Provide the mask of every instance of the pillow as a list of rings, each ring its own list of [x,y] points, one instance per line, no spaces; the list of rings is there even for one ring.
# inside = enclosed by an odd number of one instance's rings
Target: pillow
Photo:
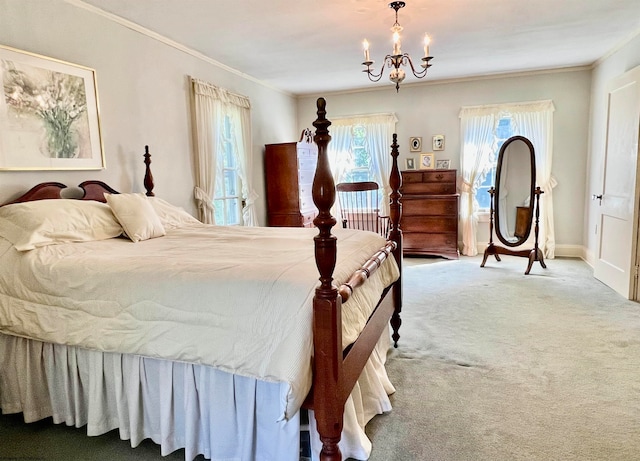
[[[115,218],[108,205],[99,202],[70,199],[48,199],[7,205],[0,207],[0,235],[12,243],[17,250],[24,251],[48,245],[64,243],[102,240],[116,237],[122,234],[122,228]]]
[[[119,194],[110,194],[104,193],[108,205],[119,222],[130,240],[137,242],[153,238],[164,236],[166,232],[157,214],[145,195],[141,193]]]
[[[173,205],[162,199],[155,197],[149,197],[148,199],[152,205],[165,229],[172,229],[182,227],[189,224],[201,224],[201,222],[183,209]]]

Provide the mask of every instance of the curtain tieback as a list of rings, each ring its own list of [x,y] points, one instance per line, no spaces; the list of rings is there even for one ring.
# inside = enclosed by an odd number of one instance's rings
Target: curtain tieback
[[[473,189],[472,184],[466,181],[463,181],[461,185],[461,192],[466,193],[472,193]]]
[[[195,185],[194,190],[194,196],[197,201],[200,208],[207,208],[213,211],[214,210],[212,198],[201,188]]]

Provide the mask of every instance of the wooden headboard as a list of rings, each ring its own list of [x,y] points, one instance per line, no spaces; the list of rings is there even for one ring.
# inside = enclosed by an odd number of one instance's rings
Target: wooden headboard
[[[67,185],[57,182],[45,182],[36,185],[22,195],[15,199],[0,205],[1,206],[17,203],[39,200],[50,199],[59,199],[63,198],[61,194],[63,189],[67,189]],[[104,182],[97,180],[89,180],[81,183],[78,187],[83,190],[83,195],[77,199],[82,200],[91,200],[105,202],[104,193],[118,194],[119,192]],[[145,165],[144,188],[145,186],[147,196],[154,196],[153,190],[154,186],[153,177],[150,169],[151,157],[148,146],[145,146],[144,161]]]

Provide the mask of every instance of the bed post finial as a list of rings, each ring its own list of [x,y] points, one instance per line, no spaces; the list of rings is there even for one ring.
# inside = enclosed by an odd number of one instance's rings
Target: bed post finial
[[[320,455],[320,461],[341,461],[342,457],[338,444],[340,440],[343,425],[344,401],[341,396],[342,372],[342,349],[341,300],[333,280],[337,252],[336,237],[331,234],[331,228],[336,224],[336,220],[331,214],[330,210],[335,200],[335,186],[329,163],[327,152],[327,145],[331,138],[328,131],[331,122],[326,119],[326,101],[321,97],[317,101],[317,119],[312,123],[316,130],[314,141],[318,147],[318,160],[312,188],[313,201],[318,209],[318,215],[313,221],[319,232],[314,238],[316,263],[320,276],[320,285],[316,288],[313,304],[314,358],[314,377],[313,400],[323,402],[314,408],[319,435],[323,445]],[[315,370],[323,370],[316,374]]]
[[[390,195],[390,216],[391,226],[388,238],[397,244],[396,248],[393,252],[394,257],[400,270],[400,274],[402,274],[402,256],[403,249],[402,244],[402,232],[400,228],[400,221],[402,209],[400,188],[402,184],[402,178],[398,166],[399,146],[397,142],[397,134],[394,133],[391,147],[392,165],[389,182],[390,187],[392,191]],[[395,307],[390,323],[393,329],[392,339],[396,348],[399,338],[399,329],[401,325],[401,321],[400,314],[402,306],[402,275],[394,284],[392,293]]]
[[[146,166],[145,171],[144,182],[144,186],[146,190],[146,196],[156,196],[153,192],[154,184],[153,177],[150,168],[151,159],[150,161],[151,154],[149,152],[149,146],[145,144],[144,162]]]

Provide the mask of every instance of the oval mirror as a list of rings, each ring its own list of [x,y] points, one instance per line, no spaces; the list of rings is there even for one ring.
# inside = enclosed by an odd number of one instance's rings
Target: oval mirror
[[[532,143],[526,138],[522,136],[514,136],[505,141],[500,150],[496,169],[494,202],[495,206],[495,231],[498,238],[505,246],[514,247],[522,245],[528,238],[531,231],[534,208],[535,168],[535,155]]]

